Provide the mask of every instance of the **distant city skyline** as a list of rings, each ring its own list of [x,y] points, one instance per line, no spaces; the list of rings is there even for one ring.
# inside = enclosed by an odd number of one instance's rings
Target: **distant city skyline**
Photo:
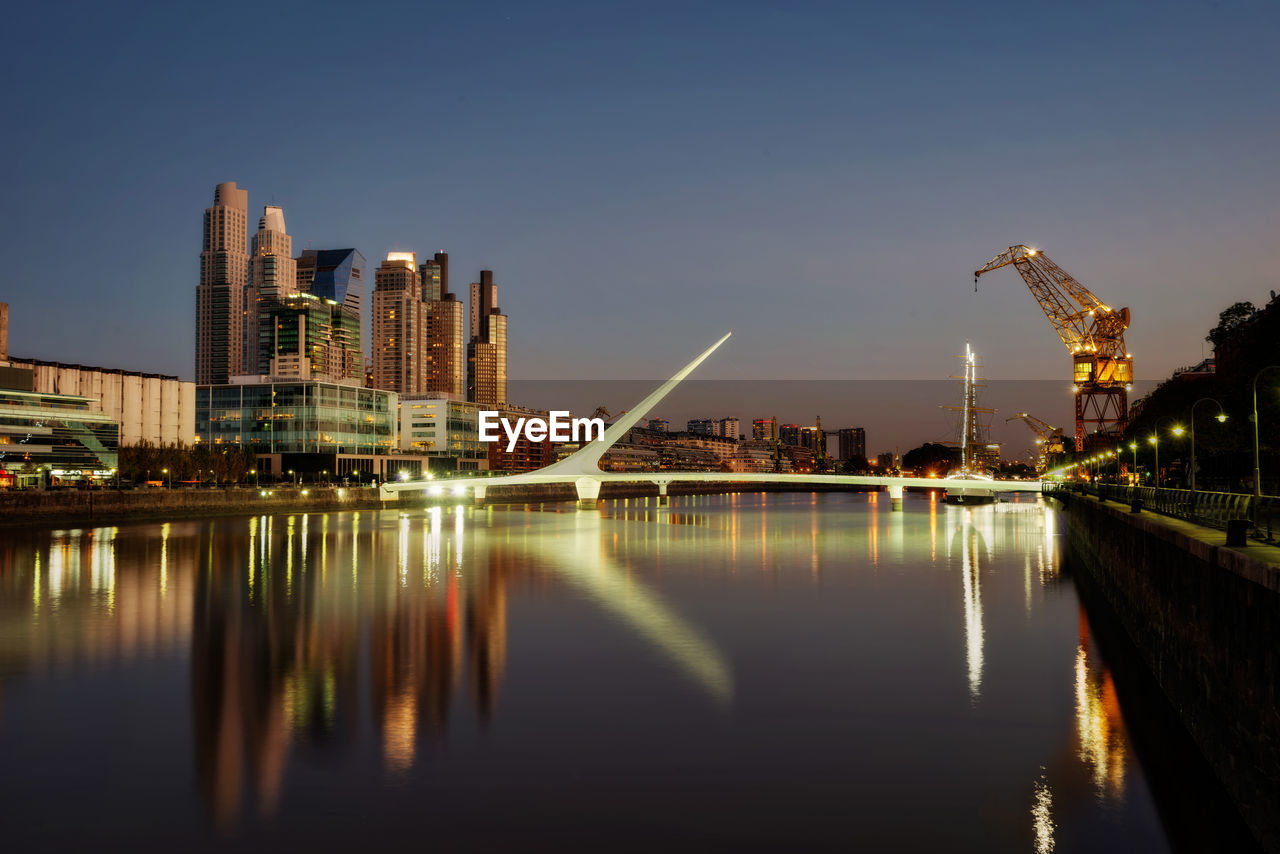
[[[1014,272],[993,273],[974,294],[970,272],[1006,245],[1038,245],[1108,302],[1132,308],[1131,342],[1138,379],[1158,379],[1210,352],[1203,338],[1221,309],[1240,298],[1262,304],[1280,281],[1270,263],[1280,172],[1274,160],[1280,117],[1257,107],[1274,99],[1280,8],[1257,2],[1166,6],[1127,3],[1065,9],[941,4],[786,9],[750,2],[693,17],[675,6],[637,11],[570,4],[397,10],[397,30],[438,33],[433,52],[394,60],[378,48],[386,23],[379,15],[349,17],[341,60],[322,66],[305,60],[330,17],[312,6],[242,27],[228,9],[88,8],[64,21],[17,9],[11,86],[2,96],[14,129],[0,145],[11,165],[10,220],[0,238],[13,262],[4,296],[14,307],[13,352],[191,377],[195,211],[208,205],[209,186],[231,179],[250,191],[248,211],[284,207],[295,249],[353,246],[373,260],[392,250],[448,249],[465,270],[499,269],[512,326],[510,378],[646,378],[659,375],[684,343],[735,330],[735,352],[706,368],[718,378],[945,378],[966,338],[984,355],[990,378],[1059,380],[1069,360]],[[400,116],[380,133],[334,133],[337,103],[351,115]],[[293,110],[255,97],[259,60],[269,58]],[[214,59],[231,38],[245,63]],[[78,311],[55,311],[53,293]]]

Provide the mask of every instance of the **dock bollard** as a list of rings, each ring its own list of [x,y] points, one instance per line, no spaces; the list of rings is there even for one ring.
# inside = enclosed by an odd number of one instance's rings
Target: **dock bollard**
[[[1133,498],[1130,503],[1130,512],[1135,514],[1142,512],[1144,504],[1143,499],[1139,498]]]
[[[1231,519],[1227,521],[1226,536],[1226,546],[1231,547],[1242,547],[1247,545],[1247,536],[1251,523],[1249,519]]]

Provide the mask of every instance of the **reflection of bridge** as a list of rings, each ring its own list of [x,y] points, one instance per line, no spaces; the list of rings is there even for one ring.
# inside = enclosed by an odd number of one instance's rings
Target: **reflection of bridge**
[[[657,484],[661,503],[666,503],[668,485],[674,482],[816,484],[888,487],[892,509],[900,510],[904,487],[943,489],[951,491],[977,490],[985,492],[1041,492],[1041,483],[1024,481],[989,481],[953,478],[930,478],[813,474],[686,472],[604,472],[598,467],[601,457],[728,338],[727,334],[610,425],[601,439],[590,442],[570,456],[553,464],[531,472],[480,479],[472,478],[383,484],[381,493],[384,500],[397,499],[400,493],[426,491],[432,495],[464,495],[471,491],[476,501],[483,501],[488,487],[567,483],[574,484],[580,505],[594,505],[603,482],[642,482]]]

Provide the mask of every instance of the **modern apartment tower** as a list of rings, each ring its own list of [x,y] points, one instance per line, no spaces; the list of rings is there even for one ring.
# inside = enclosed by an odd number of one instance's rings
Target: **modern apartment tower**
[[[866,457],[865,429],[860,427],[848,427],[838,430],[839,456],[840,460],[846,460]]]
[[[467,340],[465,332],[465,310],[463,305],[450,290],[448,278],[448,253],[437,252],[434,257],[419,267],[424,302],[427,363],[426,392],[436,397],[464,401],[467,396]]]
[[[467,354],[468,367],[467,392],[468,400],[487,406],[501,407],[506,404],[507,380],[506,360],[507,352],[507,318],[497,306],[497,296],[492,271],[482,269],[479,282],[471,283],[470,329],[471,337]]]
[[[353,248],[326,250],[304,250],[296,260],[298,290],[309,292],[320,298],[339,302],[351,309],[360,317],[364,317],[363,300],[366,288],[366,260],[360,252]]]
[[[418,394],[425,391],[424,314],[420,276],[414,252],[390,252],[375,272],[372,325],[373,348],[372,383],[375,388],[395,391],[401,394]]]
[[[292,256],[292,239],[287,233],[282,207],[266,205],[251,245],[249,278],[244,300],[244,336],[242,373],[262,375],[269,372],[269,363],[263,358],[269,351],[273,332],[269,325],[269,316],[283,301],[299,292],[296,269],[298,264]]]
[[[196,294],[196,382],[202,384],[225,384],[234,376],[243,373],[244,293],[248,281],[249,259],[246,249],[247,237],[247,191],[238,188],[233,181],[216,185],[213,204],[204,211],[202,252],[200,258],[200,280]]]
[[[305,380],[322,380],[342,384],[363,385],[364,359],[360,344],[359,314],[340,302],[303,292],[287,297],[263,313],[261,325],[268,337],[264,339],[259,358],[266,366],[262,372],[274,378],[290,377]]]

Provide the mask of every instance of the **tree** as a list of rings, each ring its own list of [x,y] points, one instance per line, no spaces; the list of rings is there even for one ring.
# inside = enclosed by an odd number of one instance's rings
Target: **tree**
[[[865,474],[869,471],[869,464],[866,456],[855,456],[846,460],[841,463],[841,471],[846,474],[856,475]]]
[[[1257,313],[1257,308],[1249,301],[1237,302],[1220,312],[1218,325],[1207,334],[1206,340],[1212,342],[1216,347],[1226,341],[1236,329],[1254,317]]]
[[[960,449],[936,443],[926,443],[907,452],[902,458],[902,468],[911,469],[920,473],[931,470],[940,475],[944,475],[951,469],[959,465],[960,457]]]

